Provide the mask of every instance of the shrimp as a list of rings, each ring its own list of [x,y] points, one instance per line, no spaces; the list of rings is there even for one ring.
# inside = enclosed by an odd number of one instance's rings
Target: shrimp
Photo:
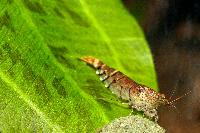
[[[96,69],[96,74],[100,76],[100,80],[105,84],[105,87],[109,88],[112,92],[113,93],[122,99],[128,101],[128,105],[133,109],[144,112],[144,116],[145,115],[156,122],[158,121],[158,115],[157,110],[159,106],[164,105],[170,105],[173,103],[168,101],[164,94],[159,93],[148,87],[137,83],[133,80],[119,71],[115,70],[115,69],[108,66],[102,62],[100,60],[93,57],[82,57],[81,60],[92,66],[92,67]],[[176,101],[176,99],[172,101]]]

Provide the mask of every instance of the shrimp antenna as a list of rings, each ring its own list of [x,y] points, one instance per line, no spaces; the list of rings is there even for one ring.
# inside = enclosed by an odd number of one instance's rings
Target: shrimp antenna
[[[192,92],[190,91],[177,98],[169,102],[169,104],[171,104],[180,99],[186,96]]]

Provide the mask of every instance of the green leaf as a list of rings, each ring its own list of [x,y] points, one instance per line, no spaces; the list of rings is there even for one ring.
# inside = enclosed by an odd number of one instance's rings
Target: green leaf
[[[109,65],[121,71],[137,81],[154,88],[157,89],[156,78],[152,58],[148,47],[140,28],[134,19],[128,13],[119,0],[55,0],[0,0],[0,9],[0,131],[7,132],[36,132],[40,131],[47,132],[94,132],[113,119],[123,116],[127,116],[131,110],[103,100],[101,98],[114,99],[118,99],[100,82],[92,69],[78,59],[83,56],[93,56],[100,59]]]

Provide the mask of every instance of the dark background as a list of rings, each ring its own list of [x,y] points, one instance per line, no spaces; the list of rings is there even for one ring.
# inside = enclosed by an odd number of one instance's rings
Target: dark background
[[[168,133],[200,133],[200,1],[196,0],[123,0],[124,4],[132,15],[136,18],[142,28],[149,43],[153,56],[157,74],[159,87],[161,92],[165,94],[168,99],[173,93],[173,95],[172,100],[190,91],[191,89],[191,94],[179,100],[175,104],[176,108],[162,107],[159,110],[159,124],[165,128]]]

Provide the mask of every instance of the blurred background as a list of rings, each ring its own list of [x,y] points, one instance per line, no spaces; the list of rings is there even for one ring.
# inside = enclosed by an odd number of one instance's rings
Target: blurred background
[[[165,94],[168,98],[173,95],[172,100],[192,90],[190,94],[174,103],[177,109],[168,107],[163,107],[159,109],[159,113],[160,119],[159,124],[165,128],[168,133],[200,133],[200,1],[196,0],[123,0],[124,4],[132,15],[136,18],[142,28],[144,32],[151,49],[153,56],[157,74],[159,87],[161,92]]]

